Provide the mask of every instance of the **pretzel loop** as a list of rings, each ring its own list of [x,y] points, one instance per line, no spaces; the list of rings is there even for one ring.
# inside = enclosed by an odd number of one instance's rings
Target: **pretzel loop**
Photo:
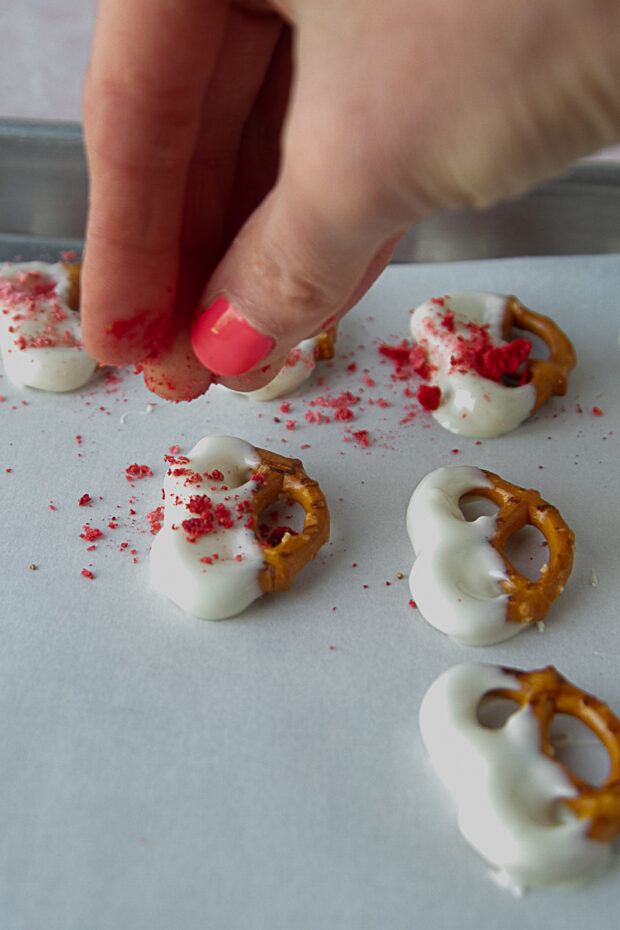
[[[267,546],[262,550],[266,566],[259,573],[259,584],[263,592],[284,591],[289,589],[295,576],[316,554],[319,549],[329,538],[330,527],[329,514],[325,498],[317,482],[309,478],[298,459],[291,459],[263,449],[257,449],[261,460],[257,472],[265,478],[265,483],[257,489],[253,499],[253,530],[258,537],[258,521],[261,512],[278,500],[294,500],[302,506],[305,512],[304,528],[296,535],[285,533],[281,541],[275,546]]]
[[[551,723],[557,714],[570,715],[588,726],[606,748],[610,762],[610,772],[601,786],[594,786],[579,777],[560,761],[554,760],[565,771],[577,792],[575,797],[562,799],[562,803],[571,808],[578,818],[591,820],[587,833],[590,838],[602,842],[610,842],[620,831],[620,722],[603,702],[567,681],[553,666],[528,672],[509,668],[503,670],[519,681],[520,688],[493,689],[483,697],[484,702],[500,697],[512,700],[522,706],[529,705],[540,726],[540,750],[550,758],[554,759],[554,749],[549,737]]]
[[[489,499],[499,507],[495,535],[489,540],[503,559],[507,578],[500,582],[503,590],[508,595],[507,620],[523,624],[537,622],[545,617],[551,605],[561,594],[572,570],[574,555],[574,533],[568,526],[557,509],[545,501],[535,489],[526,490],[510,483],[490,471],[482,471],[493,485],[478,488],[464,495],[464,499],[482,497]],[[509,538],[527,525],[532,525],[541,532],[547,541],[549,557],[538,578],[534,582],[515,569],[504,553],[504,548]]]
[[[525,364],[530,383],[535,386],[536,400],[531,412],[535,412],[553,395],[565,396],[568,385],[568,375],[577,363],[575,350],[570,340],[551,319],[526,308],[516,297],[511,296],[507,300],[502,330],[504,339],[513,327],[533,333],[547,345],[549,352],[549,359],[529,358]]]

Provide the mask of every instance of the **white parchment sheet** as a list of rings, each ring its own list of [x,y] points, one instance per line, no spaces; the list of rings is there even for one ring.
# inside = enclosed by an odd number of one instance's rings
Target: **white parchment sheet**
[[[492,883],[486,865],[458,834],[454,806],[432,771],[420,738],[416,713],[425,690],[439,673],[458,661],[487,661],[533,669],[549,664],[620,712],[620,471],[618,457],[620,394],[620,256],[391,266],[342,326],[336,352],[282,409],[280,401],[260,406],[217,388],[190,404],[168,404],[151,395],[133,372],[103,372],[79,394],[52,395],[19,388],[0,378],[1,607],[0,925],[8,930],[102,930],[114,927],[135,930],[402,930],[406,928],[617,928],[618,868],[587,887],[565,892],[535,892],[518,901]],[[148,587],[149,512],[159,505],[166,453],[177,445],[184,454],[207,433],[228,433],[301,460],[326,493],[332,516],[332,539],[286,594],[263,597],[238,618],[220,623],[197,621]],[[458,645],[430,627],[410,604],[407,580],[413,557],[405,529],[405,509],[414,487],[429,470],[452,463],[486,466],[518,485],[536,488],[561,511],[578,538],[574,573],[544,626],[482,651]],[[514,293],[529,307],[554,317],[575,343],[579,361],[565,398],[555,398],[513,434],[481,443],[446,433],[392,377],[393,367],[377,351],[381,340],[394,345],[407,336],[409,309],[428,298],[467,288]],[[331,400],[350,390],[353,420],[335,420]],[[129,482],[125,470],[132,464],[148,465],[153,475]],[[82,535],[85,524],[103,531],[94,550]]]

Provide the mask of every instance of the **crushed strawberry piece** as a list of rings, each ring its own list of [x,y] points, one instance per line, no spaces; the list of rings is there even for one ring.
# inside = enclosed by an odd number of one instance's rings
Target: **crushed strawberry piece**
[[[441,399],[441,389],[435,385],[421,384],[418,388],[416,396],[420,404],[425,410],[430,411],[436,410],[439,406]]]
[[[83,531],[80,535],[80,538],[84,539],[89,542],[93,542],[103,537],[103,533],[100,529],[92,527],[86,523],[83,527]]]
[[[134,463],[126,468],[126,478],[130,481],[134,479],[141,479],[152,476],[152,472],[149,466],[145,465],[141,465]]]

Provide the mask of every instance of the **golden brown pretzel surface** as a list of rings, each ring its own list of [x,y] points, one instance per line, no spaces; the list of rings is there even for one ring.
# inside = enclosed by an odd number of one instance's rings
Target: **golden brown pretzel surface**
[[[545,359],[529,357],[525,364],[530,383],[535,387],[536,399],[531,413],[535,412],[553,395],[566,395],[569,374],[577,363],[576,354],[572,343],[552,319],[537,313],[524,306],[515,296],[509,296],[507,301],[502,330],[505,338],[513,327],[535,334],[546,344],[549,350],[549,357]]]
[[[329,539],[330,525],[329,512],[324,494],[316,481],[308,477],[300,460],[288,458],[259,447],[260,464],[256,472],[263,477],[263,483],[258,486],[252,502],[254,532],[258,535],[258,520],[261,512],[279,500],[293,500],[301,505],[305,512],[304,526],[298,534],[285,533],[281,541],[276,546],[267,546],[262,550],[266,566],[259,573],[259,584],[263,592],[282,591],[288,590],[295,576],[316,554],[321,546]]]
[[[67,302],[69,307],[74,310],[78,310],[80,297],[80,278],[82,262],[65,262],[64,265],[69,277],[69,292]]]
[[[545,617],[551,605],[561,595],[572,569],[574,556],[574,533],[568,526],[557,509],[543,499],[537,490],[527,490],[510,483],[493,472],[482,470],[492,485],[480,487],[466,494],[463,498],[486,497],[498,506],[496,534],[489,540],[504,561],[507,578],[499,583],[508,596],[506,620],[523,624],[538,622]],[[509,538],[528,524],[542,532],[548,544],[549,557],[538,578],[531,580],[516,570],[505,555],[504,548]]]
[[[323,331],[317,336],[317,342],[316,357],[317,361],[323,361],[333,359],[337,337],[338,324],[334,323]]]
[[[609,756],[610,768],[608,776],[600,786],[592,785],[578,776],[562,763],[555,760],[565,771],[577,791],[574,797],[562,799],[563,803],[572,809],[578,818],[588,818],[591,822],[586,834],[592,839],[607,843],[620,832],[620,722],[605,703],[571,683],[552,666],[532,671],[525,671],[509,668],[502,669],[519,681],[519,688],[494,689],[484,696],[483,702],[499,697],[513,700],[521,706],[529,705],[539,724],[541,752],[554,760],[554,750],[549,734],[552,721],[557,714],[569,715],[578,719],[592,730],[604,746]]]

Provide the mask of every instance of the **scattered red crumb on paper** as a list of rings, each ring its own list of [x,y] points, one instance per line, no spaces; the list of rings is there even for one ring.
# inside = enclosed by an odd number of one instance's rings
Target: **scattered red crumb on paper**
[[[90,580],[94,580],[94,574],[88,569],[85,568],[81,570],[81,575],[86,578]]]
[[[80,538],[84,539],[89,542],[93,542],[103,537],[103,533],[100,529],[92,527],[86,523],[83,527],[83,531],[80,535]]]
[[[126,476],[127,480],[131,481],[135,479],[141,479],[152,476],[152,472],[149,466],[145,465],[141,465],[134,463],[126,468]]]

